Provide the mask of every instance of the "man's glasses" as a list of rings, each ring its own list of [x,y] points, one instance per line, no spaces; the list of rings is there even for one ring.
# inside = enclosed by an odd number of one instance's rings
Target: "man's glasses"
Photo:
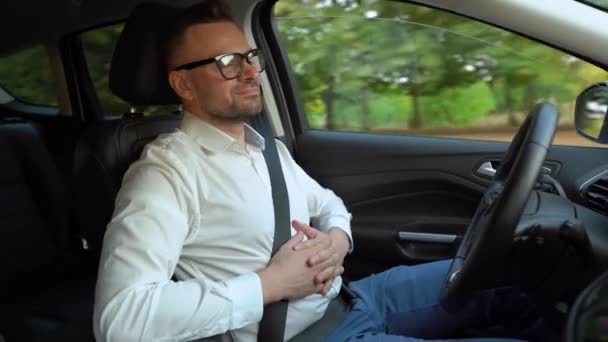
[[[189,70],[215,62],[216,65],[223,77],[228,80],[234,79],[241,76],[244,68],[244,62],[246,61],[259,72],[263,71],[265,67],[265,60],[263,54],[257,49],[253,49],[244,54],[238,53],[230,53],[219,55],[214,57],[177,66],[174,70]]]

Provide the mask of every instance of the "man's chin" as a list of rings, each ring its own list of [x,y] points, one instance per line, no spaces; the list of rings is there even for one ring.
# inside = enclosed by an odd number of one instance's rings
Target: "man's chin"
[[[215,118],[221,120],[238,122],[239,121],[245,121],[249,118],[257,115],[262,112],[263,108],[261,101],[244,101],[239,103],[235,103],[231,106],[224,109],[220,111],[214,111],[210,112],[210,115]]]
[[[259,103],[242,106],[238,106],[241,108],[238,108],[235,112],[239,114],[239,116],[245,117],[249,117],[254,116],[260,113],[263,109],[263,106],[260,101]]]
[[[248,118],[255,116],[261,113],[262,109],[261,107],[257,107],[259,108],[244,110],[234,111],[228,114],[229,115],[225,115],[215,116],[217,117],[226,120],[237,122],[243,122],[247,121]]]

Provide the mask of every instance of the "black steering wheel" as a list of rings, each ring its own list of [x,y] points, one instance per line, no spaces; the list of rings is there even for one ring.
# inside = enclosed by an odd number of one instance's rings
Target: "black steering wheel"
[[[442,306],[448,311],[458,310],[470,294],[485,287],[489,280],[500,268],[510,249],[516,227],[535,184],[551,143],[558,123],[558,111],[554,105],[546,102],[537,105],[527,117],[515,136],[490,185],[484,194],[454,258],[447,275],[440,296]]]

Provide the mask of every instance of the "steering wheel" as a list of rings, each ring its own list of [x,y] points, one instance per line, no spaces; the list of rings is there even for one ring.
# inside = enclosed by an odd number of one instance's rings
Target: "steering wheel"
[[[536,106],[529,114],[513,139],[491,183],[482,198],[452,262],[440,293],[440,302],[444,309],[451,312],[458,310],[470,294],[484,287],[486,280],[499,270],[510,249],[515,229],[538,177],[554,135],[558,122],[558,111],[554,105],[544,102]]]

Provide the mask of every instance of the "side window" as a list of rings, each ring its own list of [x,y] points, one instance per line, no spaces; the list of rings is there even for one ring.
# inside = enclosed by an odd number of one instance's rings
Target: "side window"
[[[128,112],[130,107],[128,103],[112,93],[109,87],[109,74],[113,52],[119,36],[125,25],[121,23],[85,32],[81,36],[82,43],[91,79],[96,90],[99,101],[103,111],[107,116],[121,115]],[[178,105],[171,106],[152,106],[142,109],[146,115],[165,114],[178,110]]]
[[[287,0],[278,2],[275,8],[276,23],[300,92],[300,97],[306,111],[308,124],[311,129],[419,135],[509,141],[533,105],[546,99],[557,105],[561,112],[560,126],[554,142],[569,145],[587,145],[592,144],[576,134],[573,128],[573,112],[575,96],[591,83],[607,80],[608,74],[602,69],[539,43],[491,26],[452,14],[412,4],[375,0],[353,0],[322,1]]]
[[[3,98],[5,103],[13,98],[28,104],[56,107],[59,105],[56,84],[53,78],[50,59],[46,49],[41,44],[0,57],[0,92],[4,94]]]

